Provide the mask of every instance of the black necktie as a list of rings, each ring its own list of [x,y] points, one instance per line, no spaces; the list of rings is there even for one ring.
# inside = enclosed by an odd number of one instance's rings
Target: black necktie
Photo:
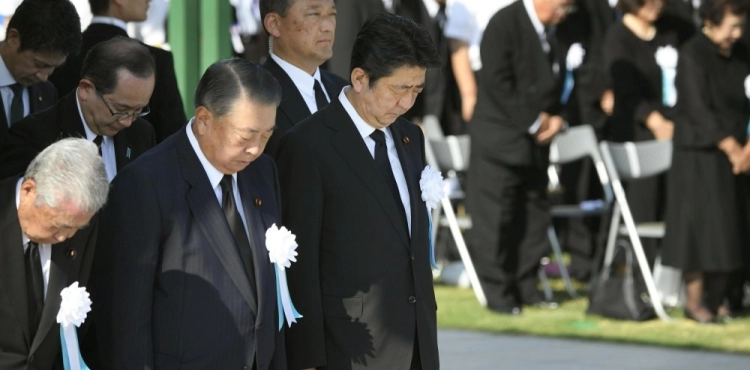
[[[222,207],[235,241],[246,272],[251,285],[255,290],[255,279],[253,263],[252,259],[251,246],[235,201],[232,183],[233,179],[231,175],[225,175],[222,179],[220,183],[222,191]]]
[[[547,55],[553,72],[556,76],[559,72],[559,67],[557,57],[557,44],[555,34],[555,30],[553,27],[549,27],[545,26],[544,30],[545,38],[549,47]]]
[[[324,107],[328,105],[328,101],[326,97],[318,80],[316,78],[314,85],[314,90],[317,108],[319,110],[323,109]]]
[[[102,156],[102,148],[103,136],[101,135],[97,135],[93,141],[94,144],[96,144],[100,156]]]
[[[23,96],[24,86],[17,83],[10,86],[13,93],[13,97],[11,101],[10,110],[10,125],[12,125],[20,120],[24,117],[24,113]]]
[[[38,244],[30,241],[24,256],[25,258],[27,291],[27,295],[29,310],[29,325],[32,336],[36,333],[41,317],[44,304],[44,281]]]
[[[405,225],[407,225],[405,212],[398,187],[393,172],[388,155],[385,135],[383,131],[379,130],[375,130],[370,136],[375,142],[375,155],[374,157],[376,165],[387,184],[396,203],[396,206],[403,218]]]

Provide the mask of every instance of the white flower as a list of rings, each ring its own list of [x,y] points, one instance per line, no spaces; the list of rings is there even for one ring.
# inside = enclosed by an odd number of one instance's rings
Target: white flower
[[[295,251],[298,245],[295,240],[296,236],[283,226],[279,229],[274,223],[266,232],[266,247],[269,252],[269,255],[271,262],[289,269],[291,262],[296,262],[297,251]]]
[[[666,69],[676,68],[678,60],[678,52],[674,47],[667,45],[668,46],[659,47],[656,52],[655,56],[657,63],[661,68]]]
[[[744,83],[746,96],[750,99],[750,75],[748,75],[745,80]]]
[[[585,49],[582,47],[581,43],[575,43],[570,46],[567,55],[566,61],[567,71],[573,71],[579,68],[583,62],[584,57],[586,53]]]
[[[435,209],[440,201],[445,197],[444,185],[442,175],[437,171],[428,166],[422,171],[420,181],[421,197],[426,203],[429,209]]]
[[[68,287],[63,289],[60,294],[62,299],[56,321],[65,327],[72,325],[79,327],[85,320],[87,316],[87,313],[91,311],[91,306],[92,302],[89,298],[89,294],[84,287],[79,287],[78,282],[74,282]]]

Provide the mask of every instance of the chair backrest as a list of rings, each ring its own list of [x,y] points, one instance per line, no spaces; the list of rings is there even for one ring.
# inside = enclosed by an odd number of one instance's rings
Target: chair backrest
[[[579,160],[585,157],[590,157],[594,164],[598,176],[604,191],[605,200],[609,205],[614,199],[610,184],[610,180],[598,146],[598,141],[592,126],[588,125],[581,125],[572,127],[567,130],[556,135],[550,146],[550,164],[563,164]]]
[[[437,163],[439,170],[444,171],[448,171],[452,170],[459,171],[463,171],[467,170],[469,165],[470,139],[469,135],[462,135],[454,136],[450,135],[440,139],[428,139],[431,149]]]
[[[672,148],[672,141],[654,141],[615,143],[605,141],[600,144],[601,152],[611,180],[629,180],[650,177],[660,174],[668,170],[671,166]]]

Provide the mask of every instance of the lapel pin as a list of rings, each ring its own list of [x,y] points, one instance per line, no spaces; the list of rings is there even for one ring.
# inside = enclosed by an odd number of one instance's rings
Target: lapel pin
[[[132,149],[128,148],[126,150],[126,158],[128,158],[128,160],[131,156],[131,150]]]
[[[255,206],[257,207],[261,207],[262,203],[262,200],[260,198],[256,198],[255,201]]]
[[[405,144],[409,144],[410,142],[410,140],[408,136],[404,136],[402,140]]]
[[[39,102],[42,102],[43,100],[42,96],[39,96],[38,99]]]
[[[68,258],[75,259],[76,255],[76,250],[71,248],[66,250],[65,254]]]

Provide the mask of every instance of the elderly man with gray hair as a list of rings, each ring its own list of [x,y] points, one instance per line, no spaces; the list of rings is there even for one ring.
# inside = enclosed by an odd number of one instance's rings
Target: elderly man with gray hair
[[[107,199],[109,187],[103,162],[94,143],[82,139],[69,138],[58,141],[45,149],[32,161],[23,177],[6,179],[0,183],[0,278],[0,336],[0,369],[51,369],[60,354],[60,331],[55,319],[61,303],[60,291],[77,280],[80,285],[86,285],[90,270],[97,230],[96,219],[91,220]]]

